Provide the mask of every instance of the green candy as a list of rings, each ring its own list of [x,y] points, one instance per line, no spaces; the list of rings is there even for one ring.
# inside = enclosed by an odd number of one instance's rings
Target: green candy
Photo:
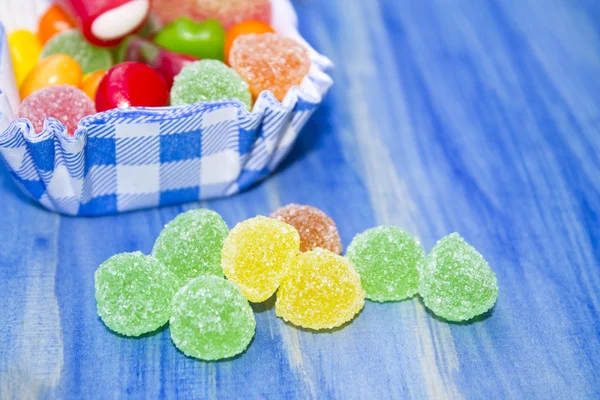
[[[207,19],[202,22],[198,23],[191,19],[185,17],[181,17],[168,24],[155,36],[154,40],[159,46],[177,53],[190,55],[202,59],[209,59],[224,60],[224,47],[226,32],[223,26],[215,19]]]
[[[184,282],[202,275],[208,275],[223,276],[223,271],[221,267],[221,250],[229,231],[228,227],[219,214],[211,210],[205,209],[198,209],[182,213],[164,227],[156,241],[152,253],[159,260],[180,279]]]
[[[144,255],[140,252],[117,254],[105,261],[95,272],[95,296],[97,303],[97,312],[107,327],[116,332],[128,336],[136,336],[153,331],[167,323],[171,315],[171,301],[180,286],[179,279],[154,257]]]
[[[424,256],[424,251],[419,242],[408,233],[400,228],[392,226],[380,226],[366,231],[355,236],[348,248],[346,256],[355,267],[361,278],[361,282],[368,299],[381,302],[403,300],[416,294],[419,286],[419,277],[418,264]]]
[[[170,321],[170,333],[175,346],[188,356],[206,360],[215,360],[232,357],[242,352],[247,348],[255,333],[256,321],[251,307],[236,285],[224,279],[211,276],[204,276],[192,280],[177,292],[173,299],[172,306],[174,311]]]
[[[245,105],[248,110],[251,108],[252,97],[247,84],[234,70],[228,67],[222,62],[214,60],[203,60],[194,62],[184,67],[179,74],[175,77],[173,86],[171,90],[171,105],[177,105],[192,104],[205,101],[235,99],[239,100]]]
[[[108,69],[112,66],[113,62],[110,50],[106,48],[97,47],[87,42],[79,30],[75,29],[71,29],[57,34],[50,39],[43,48],[40,58],[44,58],[56,54],[65,54],[74,58],[80,65],[84,74],[88,74],[99,70]]]
[[[495,274],[481,254],[455,232],[439,240],[421,265],[421,276],[419,293],[422,297],[425,305],[438,316],[450,321],[464,321],[484,313],[493,307],[497,299],[498,293],[497,279]]]

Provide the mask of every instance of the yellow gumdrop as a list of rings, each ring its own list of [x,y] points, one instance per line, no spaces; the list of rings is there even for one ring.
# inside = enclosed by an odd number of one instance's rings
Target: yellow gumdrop
[[[31,93],[45,87],[59,85],[70,85],[78,87],[81,82],[83,74],[81,68],[76,60],[69,56],[64,54],[55,54],[42,59],[27,76],[20,87],[20,95],[22,99],[26,98]]]
[[[8,42],[17,86],[18,88],[30,71],[34,68],[38,61],[39,56],[41,52],[41,45],[36,35],[30,31],[24,30],[18,30],[11,33],[8,38]]]
[[[259,216],[240,223],[233,228],[226,239],[223,247],[221,261],[223,270],[227,278],[237,284],[246,298],[252,302],[263,302],[273,295],[279,286],[280,281],[292,260],[299,253],[300,245],[300,237],[295,228],[276,219]]]
[[[353,319],[356,314],[363,308],[365,300],[365,293],[361,285],[360,277],[352,265],[346,258],[321,248],[299,254],[290,266],[286,275],[282,280],[277,295],[276,306],[276,315],[295,325],[311,329],[330,329],[341,325]]]

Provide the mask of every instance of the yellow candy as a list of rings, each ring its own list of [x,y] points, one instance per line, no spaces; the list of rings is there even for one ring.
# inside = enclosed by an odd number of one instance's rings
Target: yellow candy
[[[221,262],[223,270],[227,278],[239,286],[243,295],[251,302],[263,302],[273,295],[279,286],[280,281],[290,263],[299,252],[300,246],[300,238],[296,229],[289,225],[276,219],[259,216],[238,224],[230,232],[223,246]]]
[[[8,42],[13,66],[17,87],[19,87],[27,75],[36,66],[41,50],[41,45],[36,35],[29,31],[25,30],[18,30],[11,33],[8,38]]]
[[[80,85],[83,75],[82,70],[76,60],[69,56],[62,54],[57,54],[45,58],[39,62],[31,72],[27,75],[20,88],[20,93],[22,100],[33,92],[45,87],[59,85],[70,85],[78,87]]]
[[[276,305],[276,315],[298,326],[317,330],[337,327],[351,320],[364,307],[365,293],[361,285],[360,277],[348,260],[327,250],[318,248],[312,251],[302,253],[295,258],[289,269],[287,274],[282,280],[277,296]]]

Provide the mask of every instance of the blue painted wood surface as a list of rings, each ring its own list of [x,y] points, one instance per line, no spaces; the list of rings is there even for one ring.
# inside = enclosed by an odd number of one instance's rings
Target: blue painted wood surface
[[[337,64],[334,88],[277,174],[263,184],[234,198],[95,219],[67,218],[44,211],[20,195],[4,168],[0,173],[0,398],[25,397],[72,398],[162,397],[237,398],[600,398],[600,112],[600,8],[595,1],[493,1],[297,0],[302,34]],[[345,246],[357,232],[378,224],[397,224],[418,235],[428,251],[439,237],[456,230],[481,251],[499,277],[500,296],[492,314],[470,324],[448,324],[432,317],[417,298],[399,303],[379,304],[368,302],[360,315],[347,327],[334,333],[308,333],[284,324],[269,307],[256,307],[257,333],[252,345],[244,355],[228,362],[206,363],[184,357],[170,342],[168,328],[144,339],[125,339],[109,332],[95,314],[92,273],[103,260],[118,252],[140,250],[148,253],[162,226],[184,209],[205,206],[219,211],[230,225],[290,202],[309,203],[326,210],[338,223]]]

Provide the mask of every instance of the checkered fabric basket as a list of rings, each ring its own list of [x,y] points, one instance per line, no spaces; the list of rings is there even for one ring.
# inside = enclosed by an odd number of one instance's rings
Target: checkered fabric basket
[[[68,136],[62,123],[52,118],[46,119],[43,132],[36,135],[28,120],[14,118],[17,113],[19,100],[10,63],[4,28],[0,25],[0,134],[0,153],[11,174],[21,189],[49,210],[79,216],[111,214],[130,210],[195,201],[234,194],[268,176],[288,153],[301,129],[318,106],[333,82],[326,72],[332,66],[330,61],[310,48],[312,63],[310,72],[301,85],[292,89],[281,104],[270,92],[262,92],[250,113],[237,101],[218,101],[176,107],[116,109],[83,118],[74,136]],[[288,0],[274,0],[274,28],[303,42],[296,30],[296,15]]]

